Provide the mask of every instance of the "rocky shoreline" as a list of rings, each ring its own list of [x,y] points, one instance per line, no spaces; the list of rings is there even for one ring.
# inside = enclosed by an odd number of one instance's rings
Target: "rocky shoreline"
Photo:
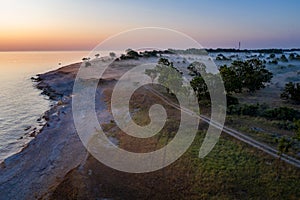
[[[71,107],[71,95],[73,84],[77,71],[80,66],[80,62],[47,73],[38,75],[37,80],[37,88],[41,89],[43,94],[48,95],[50,99],[58,101],[57,103],[44,113],[43,117],[46,121],[38,134],[38,130],[33,130],[30,134],[35,137],[22,151],[6,159],[1,163],[0,172],[0,199],[27,199],[46,198],[50,191],[54,189],[62,180],[69,171],[80,165],[85,158],[87,153],[80,140],[76,132],[73,122]]]
[[[52,100],[56,102],[42,117],[46,122],[40,131],[34,130],[34,139],[30,141],[22,151],[4,160],[0,166],[0,199],[88,199],[93,198],[104,199],[108,197],[115,199],[137,197],[142,193],[135,193],[125,194],[128,189],[127,186],[132,184],[126,183],[119,191],[115,191],[115,184],[123,183],[123,181],[134,181],[136,176],[114,170],[102,164],[91,156],[84,147],[76,131],[73,120],[72,111],[72,91],[77,72],[82,63],[75,63],[43,74],[39,74],[33,81],[37,82],[36,87],[42,91],[41,93],[48,96]],[[140,61],[134,60],[116,62],[112,68],[108,71],[100,81],[98,89],[110,91],[115,82],[123,73],[137,64],[141,64],[142,58]],[[109,110],[105,108],[109,97],[104,97],[100,103],[105,107],[97,111],[98,118],[107,118]]]

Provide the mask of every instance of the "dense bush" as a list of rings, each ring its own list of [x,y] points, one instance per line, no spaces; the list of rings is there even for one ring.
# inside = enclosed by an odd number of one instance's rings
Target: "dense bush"
[[[292,121],[300,118],[300,112],[291,108],[285,107],[278,107],[280,108],[269,109],[265,110],[262,114],[262,116],[268,119],[277,120],[287,120]]]
[[[244,104],[240,105],[230,105],[227,110],[228,115],[229,114],[244,115],[256,117],[263,117],[270,120],[284,120],[293,121],[299,119],[300,119],[300,112],[291,108],[285,107],[281,107],[272,109],[270,108],[265,104]]]
[[[293,122],[289,121],[277,121],[273,123],[280,129],[287,130],[291,131],[296,130],[297,130],[298,126]]]
[[[230,114],[244,115],[253,116],[258,116],[259,114],[259,104],[255,105],[252,105],[245,104],[241,105],[230,105],[227,110],[227,113]]]
[[[139,53],[144,57],[157,57],[158,56],[160,52],[155,50],[151,51],[146,51]]]

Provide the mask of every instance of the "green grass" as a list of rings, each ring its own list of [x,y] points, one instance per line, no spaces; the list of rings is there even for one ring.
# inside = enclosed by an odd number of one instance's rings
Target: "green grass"
[[[142,178],[137,186],[147,186],[152,180],[159,180],[164,181],[162,185],[172,185],[165,192],[174,199],[299,199],[300,195],[300,170],[290,165],[280,162],[274,158],[223,133],[218,142],[213,149],[205,158],[201,159],[197,156],[205,135],[205,131],[199,131],[193,143],[184,155],[171,165],[157,172],[153,172],[152,177],[149,175],[150,181]],[[237,125],[238,129],[247,132],[256,138],[269,142],[274,140],[266,135],[249,131],[251,123],[262,125],[264,129],[270,125],[268,121],[260,118],[240,117],[231,117],[231,123]],[[157,136],[157,147],[160,148],[167,144],[172,138],[176,132],[173,122],[164,131]],[[140,110],[144,112],[136,112],[133,118],[137,124],[147,124],[149,119],[147,113],[142,109]],[[155,192],[154,193],[156,199],[162,199],[166,194]],[[144,195],[143,190],[139,191]],[[279,173],[277,169],[279,163]],[[127,186],[125,183],[122,188]],[[155,191],[155,185],[152,190]]]
[[[184,155],[169,168],[166,169],[173,172],[175,176],[179,176],[188,172],[188,181],[189,189],[184,191],[185,195],[184,199],[297,199],[300,195],[300,170],[282,162],[280,164],[279,179],[277,171],[278,160],[258,150],[232,138],[223,133],[213,150],[203,159],[198,158],[199,150],[205,135],[205,131],[199,131],[192,145]],[[165,131],[158,139],[158,146],[166,145],[167,141],[171,140]]]
[[[184,156],[185,164],[189,162],[194,174],[194,183],[190,192],[200,199],[204,198],[215,199],[273,199],[297,199],[300,195],[300,171],[297,169],[287,165],[282,164],[281,174],[280,179],[276,180],[277,175],[276,170],[276,160],[246,145],[236,141],[227,136],[221,137],[219,141],[212,151],[203,159],[198,159],[198,154],[199,148],[203,140],[203,133],[200,132],[197,136],[193,144]]]
[[[291,138],[295,135],[294,131],[290,130],[291,131],[280,129],[279,129],[275,122],[279,122],[280,121],[272,120],[268,120],[264,118],[260,117],[243,116],[233,115],[227,115],[227,118],[226,125],[232,128],[250,136],[258,141],[262,142],[276,149],[278,144],[275,141],[275,139],[284,136],[289,136],[287,137]],[[288,154],[292,156],[296,156],[299,152],[299,141],[298,144],[295,143]],[[258,128],[262,130],[260,131],[253,130],[254,127]]]

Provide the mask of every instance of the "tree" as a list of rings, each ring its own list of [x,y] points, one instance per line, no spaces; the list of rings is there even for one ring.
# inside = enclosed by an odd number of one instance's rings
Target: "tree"
[[[222,54],[218,54],[216,58],[216,60],[222,60],[226,61],[227,60],[231,60]]]
[[[225,85],[227,85],[227,89],[228,89],[230,93],[232,91],[237,92],[241,92],[241,88],[246,88],[249,92],[253,92],[260,89],[265,87],[265,84],[270,82],[273,76],[271,72],[266,69],[261,60],[257,59],[249,59],[251,60],[241,61],[234,61],[229,68],[229,70],[227,70],[225,65],[221,70],[221,76],[223,72]],[[230,81],[234,81],[234,85],[230,83]]]
[[[197,76],[193,78],[191,82],[190,81],[191,86],[196,94],[196,95],[198,99],[198,100],[203,99],[203,98],[208,99],[210,95],[209,94],[208,88],[202,76]]]
[[[292,60],[300,60],[300,55],[299,55],[296,53],[292,53],[289,55],[289,59]]]
[[[110,52],[109,55],[110,57],[115,58],[116,56],[117,55],[113,52]]]
[[[173,63],[168,60],[169,59],[164,58],[160,58],[158,62],[159,65],[172,66],[173,66]]]
[[[254,59],[246,62],[248,67],[249,67],[247,72],[245,74],[245,78],[244,87],[249,89],[250,92],[255,92],[253,91],[258,90],[265,87],[265,84],[270,82],[273,76],[273,74],[265,68],[265,67],[262,63],[262,61],[255,59]]]
[[[145,72],[145,74],[149,76],[151,79],[153,85],[153,83],[158,74],[156,70],[154,69],[146,69]]]
[[[126,54],[131,51],[133,51],[133,49],[129,48],[125,50],[125,52]]]
[[[141,57],[138,52],[135,51],[131,49],[128,49],[125,51],[126,55],[124,54],[123,53],[120,57],[121,60],[132,59],[139,59],[137,58]]]
[[[83,63],[84,61],[85,67],[87,67],[91,66],[91,64],[89,61],[91,59],[89,57],[87,58],[82,58]]]
[[[288,62],[288,60],[284,54],[283,53],[280,59],[282,62]]]
[[[164,58],[160,58],[158,62],[158,64],[155,69],[159,74],[158,81],[161,84],[166,87],[168,93],[171,92],[175,93],[180,91],[183,84],[183,80],[182,76],[169,60]]]
[[[238,76],[235,71],[231,68],[229,68],[225,65],[223,66],[221,66],[219,70],[222,77],[224,83],[224,87],[225,87],[227,93],[230,94],[233,92],[238,93],[242,92],[242,87],[243,87],[241,79]]]
[[[294,83],[290,82],[286,84],[284,90],[281,94],[281,98],[284,99],[290,99],[295,101],[299,103],[300,101],[300,83]]]
[[[126,55],[131,58],[138,58],[139,56],[138,52],[137,52],[133,50],[129,49],[126,51]]]
[[[202,63],[197,61],[194,61],[194,62],[190,64],[187,68],[188,69],[192,72],[192,74],[200,76],[202,76],[200,75],[206,73],[206,68],[205,64]]]
[[[85,62],[85,67],[87,67],[91,66],[91,63],[89,62]]]
[[[272,64],[277,65],[278,64],[278,60],[276,59],[271,60],[273,61],[269,61],[269,64]]]
[[[270,58],[274,59],[276,56],[273,52],[271,55],[270,53]]]
[[[293,53],[292,52],[289,56],[290,61],[291,60],[294,60],[295,58],[295,54]]]

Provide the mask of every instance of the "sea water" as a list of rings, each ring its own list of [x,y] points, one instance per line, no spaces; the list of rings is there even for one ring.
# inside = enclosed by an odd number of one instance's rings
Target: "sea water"
[[[81,61],[83,57],[87,56],[89,52],[78,51],[66,52],[56,52],[0,52],[0,162],[11,155],[12,155],[21,150],[32,138],[29,133],[33,128],[39,129],[42,125],[37,122],[44,112],[49,109],[51,103],[46,96],[40,95],[41,91],[35,88],[34,83],[30,78],[37,74],[42,73],[59,68],[61,66]]]

